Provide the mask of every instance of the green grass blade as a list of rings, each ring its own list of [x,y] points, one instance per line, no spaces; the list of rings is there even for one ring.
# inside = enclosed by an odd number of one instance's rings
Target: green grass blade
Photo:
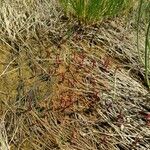
[[[145,43],[145,77],[147,84],[150,90],[150,86],[149,73],[149,66],[148,68],[149,64],[149,60],[150,48],[149,38],[150,28],[150,20],[147,28],[146,38]]]

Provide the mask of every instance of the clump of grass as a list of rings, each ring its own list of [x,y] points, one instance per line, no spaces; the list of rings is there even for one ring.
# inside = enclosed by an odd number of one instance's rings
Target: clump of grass
[[[134,0],[60,0],[60,2],[62,5],[66,14],[72,14],[77,17],[80,23],[82,22],[86,23],[89,22],[93,22],[101,20],[104,18],[106,18],[110,17],[115,16],[123,12],[127,12],[130,10],[133,5]]]

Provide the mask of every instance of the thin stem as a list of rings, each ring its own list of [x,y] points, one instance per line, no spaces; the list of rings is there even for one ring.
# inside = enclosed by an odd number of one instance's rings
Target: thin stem
[[[150,25],[150,20],[147,28],[146,36],[145,45],[145,77],[147,84],[150,90],[150,87],[149,74],[149,67],[148,69],[149,63],[149,52],[150,48],[149,50],[150,46],[149,39]]]
[[[139,27],[141,15],[142,9],[143,0],[140,0],[139,8],[138,12],[137,25],[137,48],[140,61],[144,64],[144,60],[142,60],[142,57],[140,53],[139,44]]]

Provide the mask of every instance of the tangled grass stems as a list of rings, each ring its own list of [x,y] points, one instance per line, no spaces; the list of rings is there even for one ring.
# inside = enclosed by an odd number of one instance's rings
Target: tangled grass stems
[[[70,22],[71,26],[68,31],[67,26],[68,21],[63,21],[58,17],[64,14],[61,14],[61,8],[55,7],[55,0],[48,0],[34,1],[32,0],[22,1],[18,4],[18,0],[1,0],[2,4],[0,22],[2,26],[0,35],[6,47],[1,48],[3,52],[10,51],[6,58],[1,60],[6,64],[1,68],[4,72],[1,77],[0,90],[0,100],[2,111],[0,110],[1,115],[6,112],[5,122],[5,126],[8,138],[8,142],[12,150],[19,149],[55,150],[66,149],[70,150],[75,149],[89,150],[102,149],[102,150],[111,149],[116,150],[121,148],[130,149],[134,141],[139,147],[139,149],[144,149],[149,140],[141,138],[141,143],[136,139],[142,135],[148,137],[148,127],[144,125],[144,121],[140,120],[138,114],[140,103],[144,94],[146,93],[144,88],[130,77],[126,75],[127,70],[123,68],[117,71],[114,80],[114,70],[116,66],[115,62],[122,66],[123,62],[133,63],[136,57],[130,59],[131,51],[134,56],[133,45],[128,36],[132,33],[123,33],[124,29],[120,20],[116,20],[112,22],[108,20],[98,27],[85,26],[79,28],[74,25],[74,21]],[[119,59],[109,60],[110,56],[105,57],[105,53],[109,54],[109,51],[113,56],[115,55]],[[69,39],[63,43],[59,44],[63,35],[68,35]],[[18,14],[18,7],[25,8],[20,10],[22,12]],[[14,68],[18,70],[10,74],[10,70],[14,70]],[[6,95],[2,96],[4,90]],[[9,45],[9,50],[5,48]],[[119,61],[123,58],[124,62]],[[143,133],[139,133],[142,129]]]
[[[9,148],[7,133],[5,127],[4,118],[2,117],[0,121],[0,149],[3,150],[10,150],[10,146]],[[3,118],[3,119],[2,120],[2,118]]]

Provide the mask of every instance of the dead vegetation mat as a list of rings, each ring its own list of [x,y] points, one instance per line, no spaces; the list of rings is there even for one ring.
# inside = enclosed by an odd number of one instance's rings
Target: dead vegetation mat
[[[31,36],[25,39],[24,42],[20,41],[9,43],[11,47],[2,41],[1,46],[1,69],[3,73],[0,76],[0,97],[1,133],[0,137],[9,148],[13,150],[78,150],[129,150],[133,149],[138,150],[150,150],[150,124],[145,113],[149,112],[150,108],[149,94],[146,88],[143,84],[143,71],[139,63],[136,48],[134,31],[130,25],[126,27],[123,21],[117,18],[110,21],[104,21],[100,24],[85,27],[79,26],[75,23],[62,22],[63,28],[60,30],[51,31],[47,29],[37,27],[36,32],[36,36]]]

